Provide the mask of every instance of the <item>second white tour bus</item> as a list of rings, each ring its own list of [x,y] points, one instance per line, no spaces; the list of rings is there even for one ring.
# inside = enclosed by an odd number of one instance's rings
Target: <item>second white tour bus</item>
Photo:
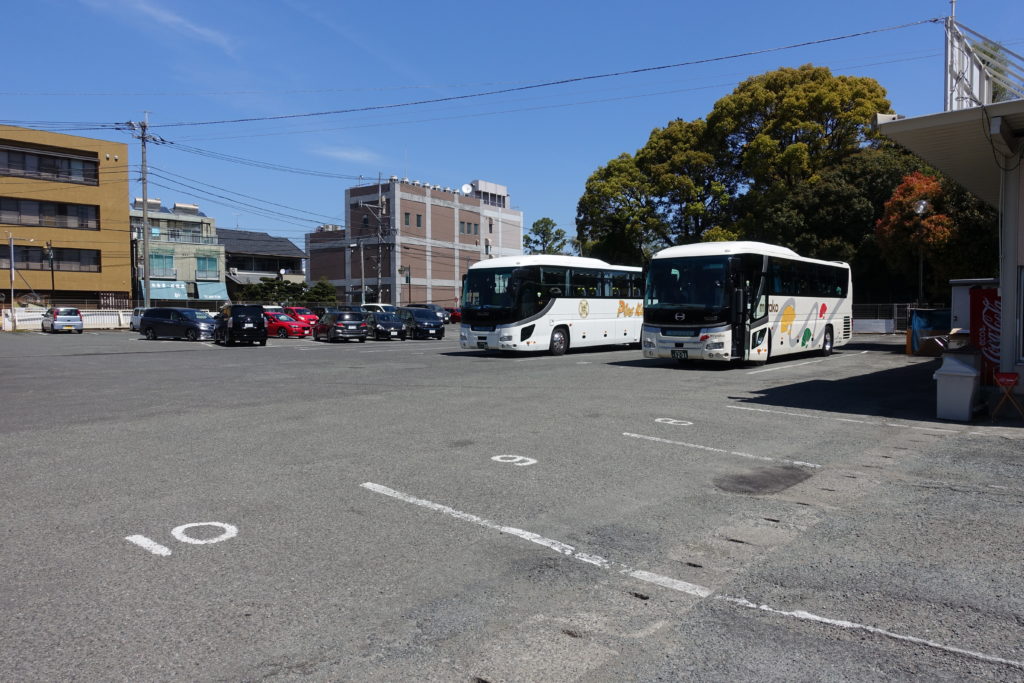
[[[664,249],[653,257],[647,269],[644,304],[643,355],[647,358],[672,358],[684,363],[693,360],[742,361],[766,362],[769,358],[785,354],[813,351],[826,355],[850,340],[852,333],[852,282],[849,264],[801,257],[788,248],[756,242],[705,242]]]
[[[464,279],[461,303],[462,324],[460,334],[460,347],[464,349],[483,349],[513,352],[548,350],[552,355],[561,355],[571,348],[590,346],[639,343],[643,312],[641,297],[642,269],[638,267],[614,266],[598,259],[555,255],[530,255],[494,258],[471,265]]]

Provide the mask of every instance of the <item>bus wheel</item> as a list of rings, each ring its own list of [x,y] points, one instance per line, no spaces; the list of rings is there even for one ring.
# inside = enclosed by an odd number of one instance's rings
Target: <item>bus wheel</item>
[[[566,328],[562,327],[558,327],[552,332],[549,350],[552,356],[559,356],[564,354],[567,350],[569,346],[569,338]]]
[[[827,326],[824,333],[822,345],[820,351],[820,355],[824,356],[828,356],[832,354],[834,343],[833,334],[833,330],[831,326]]]

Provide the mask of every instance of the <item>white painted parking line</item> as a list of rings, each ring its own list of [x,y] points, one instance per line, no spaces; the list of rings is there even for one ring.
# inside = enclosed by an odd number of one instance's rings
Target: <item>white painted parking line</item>
[[[702,445],[675,441],[658,437],[625,432],[621,435],[628,437],[681,446],[688,448],[758,460],[770,462],[776,462],[798,466],[814,468],[818,468],[822,467],[821,465],[807,462],[775,458],[733,451]]]
[[[960,430],[934,427],[927,427],[887,422],[835,417],[824,415],[768,409],[729,405],[729,409],[776,414],[806,418],[836,421],[877,426],[884,426],[954,434],[960,432]]]
[[[632,568],[597,555],[581,552],[571,545],[518,528],[500,524],[481,517],[404,493],[379,484],[365,482],[360,487],[386,496],[441,513],[447,516],[529,541],[581,562],[619,573],[638,580],[699,598],[720,600],[726,603],[775,615],[848,630],[856,630],[904,642],[952,653],[987,662],[1024,670],[1024,662],[1004,658],[961,648],[854,622],[825,617],[801,610],[784,610],[753,602],[746,599],[717,594],[711,588],[643,570]]]
[[[828,359],[823,358],[817,360],[807,361],[800,363],[781,365],[775,367],[751,371],[746,373],[746,374],[750,375],[776,371],[811,364],[823,362]]]
[[[172,554],[170,549],[142,535],[132,535],[125,537],[125,540],[135,544],[156,555],[164,556],[168,556]]]

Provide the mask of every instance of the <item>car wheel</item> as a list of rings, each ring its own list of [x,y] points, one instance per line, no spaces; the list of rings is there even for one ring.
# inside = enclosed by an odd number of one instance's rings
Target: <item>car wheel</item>
[[[315,331],[314,331],[312,336],[314,341],[319,342],[320,338],[319,339],[319,334]]]
[[[289,337],[288,332],[285,328],[280,328],[277,333],[277,337],[284,339]]]
[[[549,348],[549,352],[554,356],[558,356],[562,355],[568,350],[569,344],[569,339],[567,331],[564,327],[557,327],[552,333]]]
[[[47,332],[45,325],[46,324],[41,324],[41,330],[43,333]]]
[[[360,343],[365,343],[366,339],[365,337],[360,337],[359,340]]]
[[[197,331],[193,329],[189,329],[186,334],[186,339],[191,342],[198,341],[198,336]]]
[[[82,334],[84,331],[84,329],[78,329],[75,331],[79,334]]]
[[[267,339],[262,339],[258,342],[260,346],[266,346],[267,344]]]
[[[235,341],[230,332],[227,332],[225,336],[225,344],[228,346],[233,346],[235,345]]]
[[[146,339],[151,341],[157,339],[153,328],[146,328],[144,331],[144,335]]]
[[[831,326],[827,326],[824,333],[822,345],[820,352],[820,356],[828,356],[832,354],[834,345],[833,330]]]

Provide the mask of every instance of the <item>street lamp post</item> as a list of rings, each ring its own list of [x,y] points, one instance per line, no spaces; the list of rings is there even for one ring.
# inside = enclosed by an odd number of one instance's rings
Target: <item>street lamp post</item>
[[[919,245],[918,302],[919,307],[923,302],[923,245]],[[914,211],[918,218],[919,225],[923,219],[923,215],[929,210],[931,204],[926,200],[922,199],[914,203]]]
[[[355,249],[358,245],[360,256],[360,292],[361,304],[366,304],[365,291],[365,271],[363,255],[363,242],[362,240],[357,243],[359,244],[354,243],[349,245],[350,249]]]
[[[14,296],[15,280],[15,262],[14,241],[17,239],[29,242],[34,242],[34,239],[16,238],[8,230],[7,232],[9,246],[10,286],[10,301],[9,301],[12,331],[17,331],[17,323],[14,306],[15,304]]]

